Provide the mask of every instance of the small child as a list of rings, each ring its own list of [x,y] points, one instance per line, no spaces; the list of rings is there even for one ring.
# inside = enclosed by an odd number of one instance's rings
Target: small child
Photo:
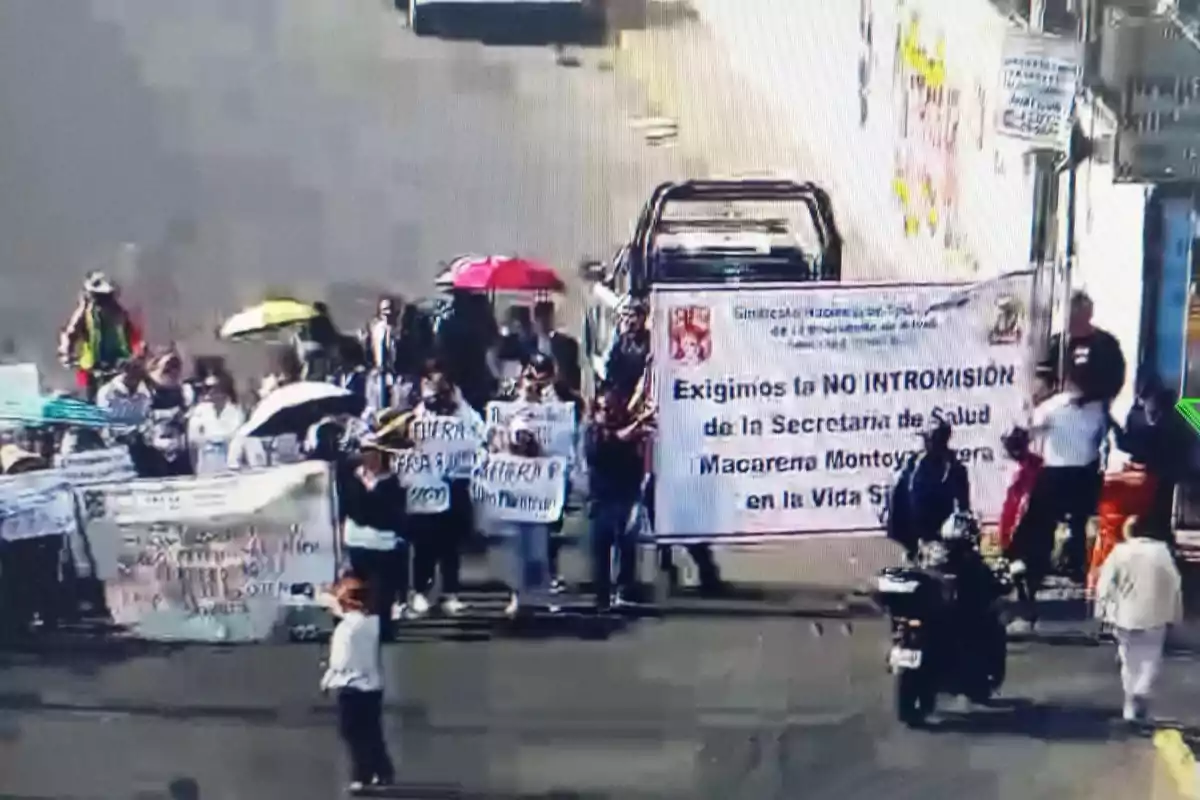
[[[345,578],[338,583],[335,595],[340,619],[332,635],[328,667],[320,683],[322,692],[337,691],[339,733],[347,748],[351,764],[350,793],[362,792],[367,784],[388,785],[394,782],[394,770],[384,739],[382,725],[382,681],[379,616],[369,613],[372,606],[366,584],[355,578]]]
[[[1125,698],[1123,717],[1128,722],[1144,722],[1148,716],[1148,701],[1162,661],[1167,626],[1182,620],[1181,577],[1167,544],[1164,532],[1142,520],[1131,520],[1129,537],[1115,546],[1103,564],[1096,589],[1096,615],[1102,621],[1113,626],[1122,666],[1122,680]]]

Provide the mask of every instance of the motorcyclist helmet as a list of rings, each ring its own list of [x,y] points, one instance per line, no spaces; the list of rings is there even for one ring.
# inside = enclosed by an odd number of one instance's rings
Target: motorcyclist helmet
[[[957,511],[946,520],[941,529],[940,536],[943,542],[950,543],[973,545],[978,542],[980,531],[979,525],[975,515],[968,511]]]

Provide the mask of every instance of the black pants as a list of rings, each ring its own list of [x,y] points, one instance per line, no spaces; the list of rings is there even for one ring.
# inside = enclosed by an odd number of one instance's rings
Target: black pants
[[[61,597],[59,582],[59,562],[63,545],[62,536],[45,536],[0,543],[0,618],[5,629],[12,633],[26,633],[36,613],[47,628],[56,626],[59,619],[59,604]]]
[[[614,588],[625,590],[631,589],[636,581],[636,564],[638,543],[633,535],[626,531],[634,500],[609,502],[593,501],[589,509],[589,536],[591,548],[592,577],[597,607],[605,608],[610,605]],[[615,582],[612,573],[612,551],[615,546],[617,553],[618,571]]]
[[[1040,472],[1029,498],[1027,510],[1015,532],[1010,552],[1026,564],[1026,573],[1018,588],[1022,602],[1031,607],[1035,595],[1045,577],[1052,569],[1051,560],[1058,523],[1069,518],[1070,536],[1064,551],[1065,566],[1070,576],[1082,580],[1085,571],[1087,523],[1095,513],[1103,478],[1096,463],[1083,467],[1046,467]]]
[[[392,641],[394,637],[392,614],[392,604],[396,602],[405,603],[409,592],[409,555],[407,545],[401,544],[395,549],[390,551],[351,547],[346,550],[354,576],[366,582],[371,589],[374,605],[373,612],[380,617],[380,637],[382,641]]]
[[[385,784],[395,782],[394,767],[388,754],[382,727],[382,692],[341,689],[337,695],[339,732],[347,748],[351,767],[351,780],[365,784],[375,780]]]
[[[461,554],[463,546],[471,537],[474,527],[474,514],[467,481],[451,483],[451,498],[449,510],[440,514],[414,515],[409,518],[414,532],[413,589],[423,594],[430,592],[434,584],[435,572],[440,569],[443,594],[456,594],[460,589]]]

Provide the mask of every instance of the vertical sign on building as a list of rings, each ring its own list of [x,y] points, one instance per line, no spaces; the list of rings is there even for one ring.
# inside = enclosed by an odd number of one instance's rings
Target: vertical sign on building
[[[998,132],[1004,136],[1028,142],[1032,149],[1065,151],[1069,142],[1074,104],[1079,82],[1081,51],[1078,41],[1043,34],[1012,32],[1006,37],[1002,58],[1001,81],[996,123]]]

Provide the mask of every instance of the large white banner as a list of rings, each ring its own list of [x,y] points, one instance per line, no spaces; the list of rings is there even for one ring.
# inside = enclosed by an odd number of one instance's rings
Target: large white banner
[[[974,507],[986,521],[998,516],[1011,468],[1002,455],[999,438],[1010,426],[1026,423],[1028,411],[1030,273],[1020,273],[978,285],[857,285],[774,288],[663,288],[653,294],[655,373],[659,430],[656,448],[656,534],[661,538],[754,538],[826,533],[877,532],[885,525],[888,497],[898,469],[921,444],[919,433],[931,419],[947,421],[954,429],[951,445],[969,469]]]
[[[116,483],[137,479],[137,474],[128,447],[118,446],[96,450],[59,455],[55,463],[56,470],[73,486],[81,486],[100,483]]]
[[[291,610],[314,607],[316,595],[329,589],[336,576],[336,543],[329,470],[324,463],[308,462],[237,474],[166,480],[145,480],[83,488],[89,540],[114,621],[144,639],[222,642],[264,640],[287,621]]]

